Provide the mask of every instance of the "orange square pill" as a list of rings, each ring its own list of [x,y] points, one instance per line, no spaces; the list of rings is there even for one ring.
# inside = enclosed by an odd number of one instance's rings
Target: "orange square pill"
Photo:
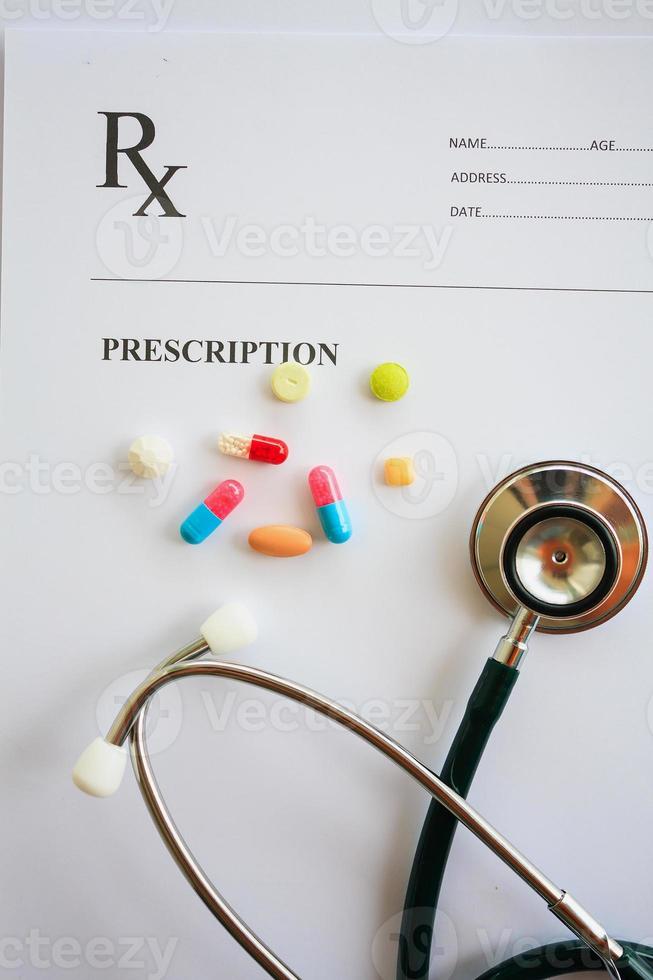
[[[413,484],[415,477],[415,473],[412,458],[408,457],[396,457],[386,459],[384,465],[385,484],[392,486],[407,486]]]

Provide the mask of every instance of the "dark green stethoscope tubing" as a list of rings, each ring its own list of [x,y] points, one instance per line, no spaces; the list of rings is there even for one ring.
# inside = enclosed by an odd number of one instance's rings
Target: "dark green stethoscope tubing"
[[[598,956],[579,940],[570,940],[551,943],[517,955],[486,971],[478,980],[551,980],[551,978],[586,971],[600,971],[605,968]],[[653,949],[648,947],[619,940],[624,949],[624,956],[617,965],[622,980],[650,980],[653,976]]]
[[[436,911],[444,875],[458,821],[437,800],[431,800],[414,857],[405,901],[398,946],[397,980],[427,980]],[[516,669],[489,658],[468,701],[466,711],[447,756],[440,778],[462,796],[466,797],[489,738],[506,705],[519,674]],[[568,973],[602,969],[599,959],[580,941],[551,944],[507,960],[483,974],[478,980],[543,980]],[[630,943],[621,943],[626,951],[618,966],[623,980],[636,977],[653,980],[653,950]]]
[[[435,915],[444,874],[457,825],[457,819],[433,799],[429,806],[414,857],[406,895],[399,939],[397,980],[425,980],[428,976]],[[489,658],[468,701],[464,716],[448,753],[440,778],[462,796],[466,797],[489,737],[505,706],[519,674],[516,669]]]

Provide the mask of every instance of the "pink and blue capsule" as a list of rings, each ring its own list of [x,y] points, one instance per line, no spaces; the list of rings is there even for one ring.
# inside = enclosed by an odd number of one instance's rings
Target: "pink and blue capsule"
[[[331,543],[344,543],[351,537],[352,528],[347,508],[342,496],[336,476],[331,468],[324,465],[313,467],[308,476],[309,486],[324,534]]]
[[[229,479],[220,483],[205,499],[183,522],[180,527],[181,537],[190,544],[197,544],[203,541],[218,528],[223,521],[244,498],[244,487],[236,480]]]

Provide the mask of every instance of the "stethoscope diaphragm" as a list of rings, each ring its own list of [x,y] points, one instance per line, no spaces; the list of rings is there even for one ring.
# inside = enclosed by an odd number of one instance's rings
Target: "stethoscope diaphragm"
[[[575,632],[593,627],[611,617],[630,599],[640,584],[647,561],[647,536],[642,516],[628,492],[607,474],[582,464],[556,461],[534,464],[512,474],[491,491],[476,514],[470,541],[472,564],[480,586],[490,601],[503,612],[512,617],[521,606],[539,615],[538,629],[550,632]]]

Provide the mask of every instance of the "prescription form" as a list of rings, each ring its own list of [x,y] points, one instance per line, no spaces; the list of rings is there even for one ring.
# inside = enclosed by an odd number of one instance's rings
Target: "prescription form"
[[[240,599],[256,613],[262,638],[238,658],[303,682],[352,706],[438,769],[472,686],[504,625],[478,592],[468,565],[466,540],[476,507],[493,484],[523,463],[549,458],[579,459],[607,469],[632,492],[650,525],[653,515],[650,373],[653,360],[653,42],[642,39],[473,40],[448,37],[417,47],[389,38],[29,32],[7,34],[2,309],[3,464],[8,700],[3,716],[3,777],[12,845],[5,856],[7,969],[35,970],[34,957],[86,979],[132,959],[136,976],[184,978],[212,973],[235,980],[259,976],[258,970],[208,915],[166,856],[129,776],[117,798],[102,803],[77,794],[68,773],[81,748],[106,728],[122,699],[150,666],[197,634],[198,624],[222,601]],[[308,978],[393,978],[400,914],[410,862],[427,802],[419,788],[330,723],[254,689],[191,681],[162,693],[152,713],[151,746],[157,774],[181,828],[218,888],[297,972]],[[535,638],[515,696],[491,743],[471,796],[475,806],[620,937],[649,941],[653,931],[650,855],[653,664],[648,649],[653,613],[647,581],[622,617],[587,635]],[[493,856],[461,829],[443,891],[433,972],[463,980],[522,948],[563,935],[562,928]],[[317,463],[333,466],[347,499],[355,534],[342,548],[322,540],[306,484],[306,472]],[[178,524],[221,478],[241,479],[247,499],[211,539],[195,549],[179,539]],[[248,531],[269,522],[305,526],[316,539],[310,555],[280,563],[247,549]],[[281,468],[220,457],[219,432],[265,432],[288,442],[291,456]],[[130,441],[152,432],[173,445],[177,465],[164,481],[136,481],[125,464]],[[312,394],[296,406],[276,402],[268,384],[274,364],[297,358],[312,374]],[[401,403],[381,405],[367,391],[369,371],[388,359],[406,365],[412,386]],[[416,484],[402,491],[382,485],[383,459],[411,455],[418,461]]]

